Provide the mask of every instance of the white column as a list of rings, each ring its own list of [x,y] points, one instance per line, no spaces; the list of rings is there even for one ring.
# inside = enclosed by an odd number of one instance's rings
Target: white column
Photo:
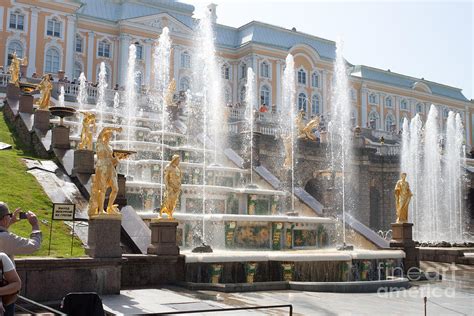
[[[322,75],[321,80],[321,97],[322,107],[320,110],[323,115],[324,115],[328,112],[329,108],[329,97],[328,99],[329,93],[326,92],[330,90],[328,85],[329,83],[327,79],[328,75],[328,71],[324,69],[324,70],[321,71]]]
[[[381,130],[385,130],[385,126],[384,109],[384,105],[385,107],[384,100],[384,95],[383,93],[379,93],[379,97],[380,115],[380,120],[381,124],[380,128]]]
[[[416,114],[415,106],[416,102],[414,99],[409,99],[409,104],[410,108],[409,108],[411,113],[411,117],[414,117]]]
[[[401,130],[402,126],[400,126],[400,111],[399,102],[399,98],[398,96],[394,96],[393,99],[393,104],[391,104],[395,107],[396,119],[396,129],[397,131]]]
[[[465,110],[465,117],[466,135],[466,142],[468,146],[471,146],[471,124],[470,126],[471,121],[469,108],[466,105]]]
[[[180,61],[181,47],[177,45],[175,45],[173,49],[173,68],[174,70],[173,77],[175,80],[178,88],[179,86],[179,77]]]
[[[128,67],[129,48],[131,40],[130,36],[126,34],[121,34],[120,37],[120,54],[119,59],[120,57],[119,78],[119,85],[121,86],[125,86]]]
[[[0,31],[3,31],[3,21],[4,7],[2,7],[4,6],[0,7]]]
[[[28,57],[27,76],[31,78],[32,74],[36,72],[36,53],[38,25],[38,8],[32,6],[31,11],[30,36],[29,46],[28,53],[29,51]],[[39,55],[42,55],[42,51],[41,54]]]
[[[233,103],[235,104],[240,102],[240,100],[238,98],[239,94],[238,87],[238,61],[231,63],[232,71],[232,77],[233,95]]]
[[[70,79],[72,79],[73,73],[74,58],[75,42],[75,22],[76,18],[72,15],[68,15],[67,18],[67,27],[66,42],[66,46],[65,75]]]
[[[276,111],[280,110],[281,106],[281,78],[281,73],[282,61],[278,60],[276,62],[276,72],[275,76],[276,82],[276,98],[275,103],[276,107]]]
[[[88,40],[87,49],[88,47],[87,56],[87,77],[89,81],[93,81],[95,76],[94,77],[92,66],[93,68],[93,62],[95,55],[94,47],[95,39],[94,41],[95,36],[94,32],[89,32],[88,35]]]
[[[362,128],[366,128],[367,126],[367,115],[368,117],[367,108],[367,96],[368,92],[366,88],[364,86],[361,90],[361,106],[362,110],[361,125]]]
[[[151,45],[152,41],[150,39],[146,39],[144,47],[145,53],[144,59],[145,57],[145,84],[149,87],[151,87],[151,74],[152,62],[151,64],[152,58],[152,52],[151,54],[152,49]]]

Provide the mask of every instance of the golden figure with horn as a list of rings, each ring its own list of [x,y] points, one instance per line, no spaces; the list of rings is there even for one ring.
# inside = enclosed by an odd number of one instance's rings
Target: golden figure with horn
[[[53,88],[53,85],[51,81],[51,75],[46,73],[43,77],[41,82],[39,83],[38,88],[41,92],[41,96],[37,104],[39,105],[39,109],[42,110],[48,110],[50,105],[51,92]]]
[[[121,132],[123,128],[109,127],[104,127],[99,134],[96,147],[97,159],[95,170],[95,175],[92,177],[91,192],[89,203],[89,209],[88,213],[91,217],[99,215],[115,215],[119,214],[118,206],[114,204],[118,191],[118,183],[116,167],[118,165],[119,159],[114,156],[112,148],[109,143],[113,132]],[[104,204],[106,196],[106,193],[109,188],[111,189],[107,207],[104,211]]]
[[[174,154],[170,162],[165,168],[164,175],[165,193],[163,202],[161,206],[160,213],[160,217],[162,217],[163,212],[167,214],[169,220],[173,219],[173,213],[175,210],[181,191],[181,171],[179,168],[180,159],[179,155]]]
[[[397,181],[394,192],[395,194],[396,207],[397,223],[406,223],[408,220],[408,209],[411,198],[413,194],[410,189],[409,184],[406,180],[407,173],[401,173],[401,178]]]
[[[96,117],[95,113],[80,111],[80,113],[84,115],[84,117],[82,123],[82,128],[81,133],[80,142],[78,146],[78,149],[87,150],[92,150],[93,148],[93,135],[96,131]]]
[[[304,112],[300,111],[296,119],[296,124],[298,131],[298,138],[301,139],[308,139],[314,141],[318,140],[316,136],[313,132],[314,129],[319,128],[320,123],[320,119],[319,116],[317,116],[313,118],[306,124],[303,123]]]

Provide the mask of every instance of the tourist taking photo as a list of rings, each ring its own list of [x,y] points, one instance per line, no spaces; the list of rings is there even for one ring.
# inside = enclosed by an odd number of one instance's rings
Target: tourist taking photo
[[[4,253],[0,251],[0,269],[1,273],[0,286],[0,315],[9,316],[14,315],[15,307],[15,302],[17,298],[18,293],[21,288],[21,281],[13,263],[11,259]]]

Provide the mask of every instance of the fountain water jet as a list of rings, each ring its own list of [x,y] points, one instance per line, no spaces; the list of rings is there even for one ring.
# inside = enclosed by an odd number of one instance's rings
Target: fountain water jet
[[[64,86],[61,86],[60,89],[60,94],[58,98],[58,106],[63,107],[65,106],[65,93]]]
[[[125,89],[125,113],[127,113],[127,150],[130,150],[130,146],[132,139],[133,120],[136,114],[135,110],[137,105],[136,94],[136,72],[135,68],[136,64],[136,47],[133,43],[129,47],[129,53],[127,73]],[[129,159],[126,162],[126,174],[129,175]]]
[[[103,125],[104,119],[103,114],[106,108],[106,106],[105,95],[108,84],[107,84],[105,63],[101,61],[99,74],[98,91],[98,96],[97,100],[96,109],[98,113],[98,129],[101,130]]]
[[[246,93],[245,97],[246,107],[246,111],[245,115],[247,126],[247,137],[249,137],[248,143],[250,154],[250,181],[249,186],[255,186],[253,182],[253,164],[254,130],[254,114],[256,109],[257,103],[255,92],[255,77],[252,68],[248,68],[247,72]]]

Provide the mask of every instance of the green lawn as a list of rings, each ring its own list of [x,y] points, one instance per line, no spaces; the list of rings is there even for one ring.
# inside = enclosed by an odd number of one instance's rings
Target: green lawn
[[[17,207],[21,207],[24,211],[29,210],[35,212],[40,220],[40,227],[43,233],[43,242],[40,250],[33,255],[37,256],[47,256],[48,252],[50,227],[51,221],[52,203],[41,187],[37,182],[33,175],[26,172],[26,166],[22,163],[21,158],[35,158],[31,152],[24,150],[24,147],[6,123],[2,110],[0,112],[0,142],[13,144],[14,148],[11,150],[4,150],[0,151],[0,201],[7,202],[12,212]],[[70,229],[61,221],[54,221],[51,246],[51,256],[58,257],[71,257],[71,236]],[[21,236],[27,237],[31,231],[31,227],[25,219],[13,225],[9,230]],[[84,255],[84,250],[79,239],[74,238],[73,257]]]

